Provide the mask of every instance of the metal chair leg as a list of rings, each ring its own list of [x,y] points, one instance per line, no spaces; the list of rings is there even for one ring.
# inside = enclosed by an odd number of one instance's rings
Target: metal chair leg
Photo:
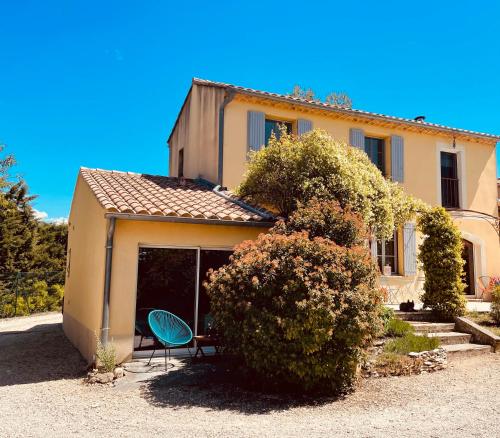
[[[147,365],[149,366],[152,358],[156,350],[155,348],[153,351],[153,352],[150,357]]]
[[[164,350],[165,364],[165,371],[169,372],[168,371],[167,356],[167,350],[166,346]],[[170,350],[169,351],[170,353]],[[169,355],[170,357],[170,354]]]

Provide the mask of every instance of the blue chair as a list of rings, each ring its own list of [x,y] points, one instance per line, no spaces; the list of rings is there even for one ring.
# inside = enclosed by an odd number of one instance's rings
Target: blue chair
[[[181,319],[172,313],[162,310],[152,310],[148,316],[148,322],[152,332],[157,339],[165,348],[165,369],[168,370],[167,365],[167,348],[169,353],[168,358],[170,361],[170,349],[174,347],[179,347],[188,344],[193,339],[193,334],[189,326]],[[147,365],[149,365],[156,349],[154,349]],[[190,356],[192,356],[189,348],[187,346]]]

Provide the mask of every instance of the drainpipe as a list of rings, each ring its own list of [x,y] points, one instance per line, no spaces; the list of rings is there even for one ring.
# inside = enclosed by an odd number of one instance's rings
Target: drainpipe
[[[108,344],[109,326],[109,315],[110,293],[111,280],[112,260],[113,245],[116,217],[110,217],[109,222],[106,243],[105,268],[105,278],[104,283],[103,304],[102,321],[101,336],[101,342],[104,346]]]
[[[273,220],[274,218],[273,216],[251,206],[242,201],[233,198],[222,192],[221,189],[222,189],[220,185],[217,185],[212,191],[226,200],[235,204],[253,213],[258,215],[267,220]]]
[[[233,99],[235,94],[232,90],[226,91],[226,95],[220,107],[219,112],[219,125],[218,148],[218,176],[217,180],[219,185],[222,185],[223,175],[223,160],[224,128],[224,112],[226,105],[230,103]]]

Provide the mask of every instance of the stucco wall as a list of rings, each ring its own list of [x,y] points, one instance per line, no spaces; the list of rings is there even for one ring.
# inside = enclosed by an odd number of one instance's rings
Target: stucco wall
[[[231,226],[187,224],[160,222],[117,220],[115,232],[115,240],[113,254],[113,263],[110,304],[110,336],[117,349],[117,357],[120,362],[130,358],[133,351],[138,259],[139,246],[144,245],[213,248],[232,248],[246,239],[255,239],[259,233],[264,232],[266,228]]]
[[[178,155],[179,149],[184,148],[184,176],[188,178],[203,178],[213,183],[217,183],[218,162],[219,110],[224,98],[225,93],[223,89],[214,87],[206,87],[193,84],[192,88],[179,117],[177,124],[170,139],[170,169],[169,176],[178,176]]]
[[[102,299],[104,279],[105,248],[106,236],[106,221],[104,217],[104,210],[99,204],[87,184],[79,175],[77,182],[70,212],[68,228],[68,266],[66,276],[64,302],[63,328],[66,335],[72,343],[76,346],[87,361],[92,362],[95,349],[95,335],[100,333],[102,309]]]
[[[401,135],[404,139],[404,187],[406,191],[432,205],[440,205],[440,150],[459,151],[463,162],[463,195],[462,208],[478,211],[492,215],[497,215],[497,189],[495,151],[494,143],[487,144],[457,139],[453,149],[453,138],[445,135],[432,135],[400,129],[388,128],[362,122],[342,119],[338,115],[310,111],[297,106],[293,107],[284,105],[250,101],[243,97],[236,97],[225,109],[224,142],[224,162],[223,185],[233,188],[239,184],[246,169],[247,143],[247,114],[249,110],[265,112],[266,117],[296,122],[300,117],[312,121],[313,128],[319,128],[327,131],[332,137],[348,142],[350,128],[362,128],[367,136],[372,136],[386,139],[386,148],[389,144],[390,135]],[[485,268],[476,270],[476,286],[479,287],[479,276],[484,275],[500,275],[500,248],[497,235],[491,226],[481,218],[456,221],[466,239],[485,242],[483,247],[475,246],[476,264]],[[416,276],[406,277],[398,276],[382,277],[379,283],[390,288],[392,294],[400,299],[418,299],[423,285],[423,275],[420,271]],[[390,172],[390,155],[386,154],[386,171]],[[400,262],[403,257],[400,249]]]

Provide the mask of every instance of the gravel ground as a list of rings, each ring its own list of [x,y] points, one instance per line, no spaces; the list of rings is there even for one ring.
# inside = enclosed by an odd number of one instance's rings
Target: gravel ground
[[[224,368],[217,362],[183,366],[179,364],[168,374],[129,374],[115,386],[89,386],[81,383],[86,365],[62,334],[59,314],[3,321],[0,326],[0,436],[46,437],[73,436],[172,436],[285,436],[289,437],[318,436],[385,437],[395,435],[403,437],[447,437],[451,436],[484,437],[500,436],[500,354],[454,362],[447,370],[429,375],[365,380],[355,393],[341,400],[292,400],[286,397],[266,396],[237,389],[224,376]]]

